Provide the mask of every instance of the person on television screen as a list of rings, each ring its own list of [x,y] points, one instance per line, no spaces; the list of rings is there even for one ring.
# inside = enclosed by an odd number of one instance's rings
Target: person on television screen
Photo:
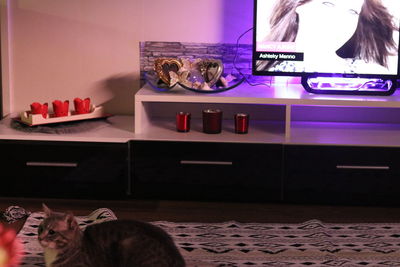
[[[397,42],[394,37],[399,31],[398,23],[380,0],[281,0],[276,2],[269,20],[270,30],[264,42],[295,42],[295,52],[305,53],[303,61],[285,61],[279,60],[271,61],[259,60],[255,63],[258,70],[294,72],[356,73],[385,74],[397,74],[397,57],[394,63],[392,58],[397,55]]]

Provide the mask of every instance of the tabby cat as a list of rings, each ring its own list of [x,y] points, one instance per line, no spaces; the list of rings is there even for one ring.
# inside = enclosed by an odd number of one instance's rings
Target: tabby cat
[[[142,267],[185,267],[185,262],[170,236],[165,231],[158,227],[149,223],[131,220],[117,220],[104,222],[88,226],[84,231],[81,230],[73,214],[54,212],[44,205],[43,206],[45,217],[38,228],[38,241],[45,251],[46,266],[51,267]]]

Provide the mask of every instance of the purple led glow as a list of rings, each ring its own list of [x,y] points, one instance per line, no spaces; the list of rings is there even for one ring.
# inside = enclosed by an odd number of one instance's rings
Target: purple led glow
[[[332,77],[313,77],[309,78],[307,82],[311,89],[316,90],[328,91],[330,90],[341,91],[339,90],[346,91],[372,91],[370,92],[377,91],[382,92],[389,91],[392,86],[392,82],[389,80],[384,80],[377,78],[354,78]]]

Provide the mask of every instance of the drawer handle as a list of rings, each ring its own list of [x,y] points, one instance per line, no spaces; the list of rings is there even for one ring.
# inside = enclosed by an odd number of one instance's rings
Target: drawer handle
[[[26,166],[32,166],[57,167],[69,167],[73,168],[78,166],[78,163],[70,162],[26,162]]]
[[[180,164],[185,165],[193,164],[194,165],[233,165],[233,162],[229,161],[198,161],[186,160],[182,160],[181,159]]]
[[[339,169],[357,169],[374,170],[388,170],[391,168],[388,166],[371,166],[353,165],[337,165],[336,168]]]

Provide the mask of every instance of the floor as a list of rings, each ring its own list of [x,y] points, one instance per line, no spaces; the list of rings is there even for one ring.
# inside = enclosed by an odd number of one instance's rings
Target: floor
[[[303,222],[312,219],[317,219],[326,222],[341,222],[345,223],[356,222],[400,222],[400,207],[372,207],[350,206],[297,205],[266,203],[250,203],[216,202],[175,201],[159,200],[138,200],[116,201],[86,200],[48,199],[8,198],[0,198],[0,211],[4,211],[8,206],[15,205],[22,207],[28,211],[32,212],[41,210],[42,202],[55,211],[71,211],[77,215],[86,215],[98,208],[108,208],[114,211],[118,218],[125,219],[133,219],[147,221],[157,221],[161,220],[179,222],[219,222],[235,220],[240,222],[293,223]],[[22,225],[16,224],[11,226],[17,229]]]

